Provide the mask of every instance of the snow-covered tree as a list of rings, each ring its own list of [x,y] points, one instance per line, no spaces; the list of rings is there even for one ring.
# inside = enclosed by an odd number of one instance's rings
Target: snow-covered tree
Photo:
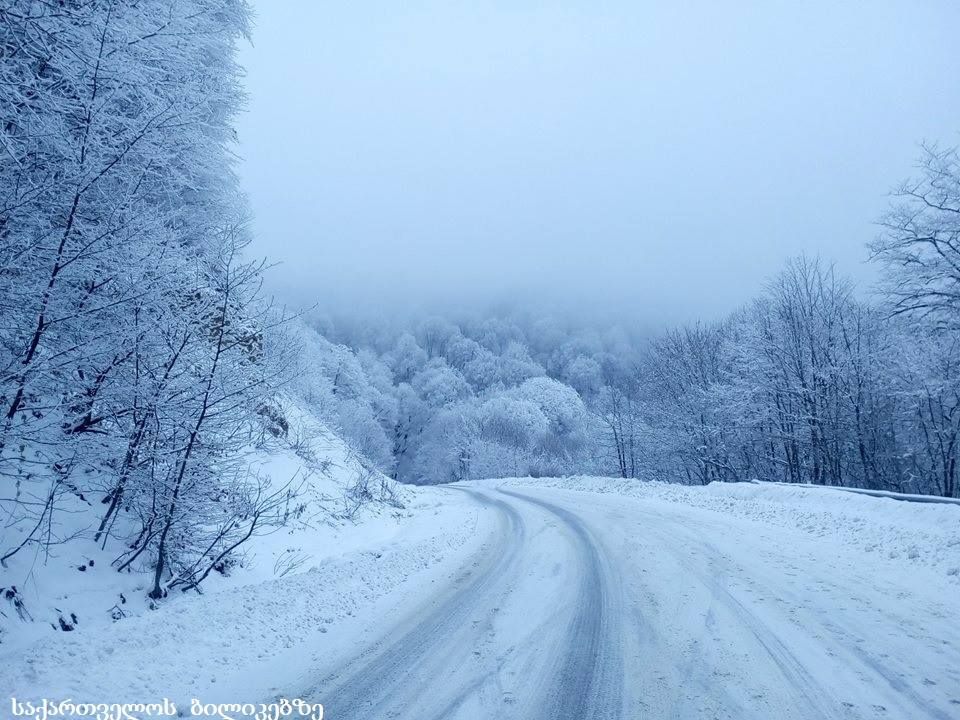
[[[875,257],[885,268],[885,289],[895,314],[907,314],[918,320],[924,320],[939,328],[960,329],[960,157],[956,148],[942,148],[927,144],[918,163],[919,177],[903,183],[894,193],[896,201],[881,222],[884,232],[870,245]]]
[[[249,12],[244,0],[175,0],[162,4],[98,1],[49,4],[14,0],[0,8],[0,211],[0,474],[14,491],[3,494],[7,517],[29,529],[14,546],[3,549],[3,561],[29,545],[55,542],[54,504],[65,492],[77,498],[101,494],[104,509],[94,539],[121,548],[116,566],[149,568],[154,578],[150,595],[159,597],[172,587],[194,586],[258,529],[276,521],[287,490],[251,475],[242,464],[246,449],[285,428],[272,400],[290,374],[292,345],[271,335],[284,320],[260,299],[261,266],[240,257],[246,241],[244,206],[232,172],[233,117],[242,102],[234,44],[247,33]],[[35,530],[45,524],[48,530],[41,539]]]

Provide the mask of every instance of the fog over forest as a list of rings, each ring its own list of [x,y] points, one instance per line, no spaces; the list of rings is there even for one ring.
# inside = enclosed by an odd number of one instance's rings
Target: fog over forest
[[[804,253],[833,262],[867,294],[878,277],[864,246],[876,236],[889,191],[911,174],[921,141],[956,144],[960,98],[947,78],[960,77],[960,58],[954,49],[960,6],[948,0],[882,0],[869,9],[829,2],[650,3],[617,1],[608,3],[354,3],[335,7],[303,1],[258,4],[252,44],[240,46],[250,104],[238,118],[239,172],[254,213],[254,252],[280,264],[267,275],[268,288],[294,304],[375,314],[398,307],[443,313],[453,304],[477,311],[505,301],[624,319],[652,328],[699,319],[715,320],[756,296],[788,258]]]
[[[242,50],[252,102],[238,124],[241,177],[254,209],[252,249],[278,263],[265,273],[266,288],[293,307],[305,307],[302,362],[321,373],[297,380],[312,405],[383,471],[404,482],[436,483],[492,476],[582,473],[676,479],[693,483],[762,479],[954,495],[955,396],[953,342],[940,334],[950,265],[922,235],[932,229],[950,241],[960,98],[941,81],[960,73],[946,17],[960,21],[960,10],[945,3],[879,3],[869,15],[833,4],[742,4],[733,9],[697,1],[689,8],[637,4],[438,6],[319,9],[303,3],[259,9],[256,42]]]

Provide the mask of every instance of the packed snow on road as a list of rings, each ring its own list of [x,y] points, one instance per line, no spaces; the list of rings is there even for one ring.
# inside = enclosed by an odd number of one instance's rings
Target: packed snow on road
[[[410,491],[403,519],[372,515],[338,531],[300,572],[174,603],[96,631],[72,633],[3,649],[3,682],[16,697],[171,698],[187,708],[194,697],[210,703],[297,697],[322,703],[329,718],[557,718],[960,718],[960,631],[955,620],[960,587],[960,505],[920,504],[826,489],[747,484],[712,485],[700,488],[597,478],[478,481]]]

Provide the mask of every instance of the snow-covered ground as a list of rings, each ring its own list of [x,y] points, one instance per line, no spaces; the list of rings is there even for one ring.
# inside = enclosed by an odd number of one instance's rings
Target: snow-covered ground
[[[103,627],[78,629],[0,649],[0,685],[19,696],[143,702],[168,697],[181,701],[262,701],[285,695],[324,703],[330,718],[558,718],[955,718],[960,717],[960,631],[956,622],[960,583],[960,506],[910,503],[830,490],[761,485],[728,485],[697,488],[593,478],[492,481],[405,491],[405,510],[372,513],[329,531],[327,552],[316,552],[307,572],[224,586]]]
[[[803,534],[824,539],[838,551],[851,552],[862,551],[869,558],[880,559],[887,572],[911,572],[920,566],[951,578],[960,593],[960,506],[957,502],[928,496],[899,495],[909,501],[898,500],[890,493],[880,497],[830,487],[765,483],[712,483],[705,487],[694,487],[662,482],[640,482],[628,479],[595,477],[572,477],[568,478],[512,479],[497,482],[501,484],[541,487],[553,487],[602,494],[611,494],[653,502],[659,501],[719,512],[725,515],[799,531]],[[911,502],[919,497],[923,502]]]
[[[156,609],[101,627],[79,627],[71,633],[49,633],[30,642],[16,642],[0,651],[0,685],[17,697],[41,697],[109,702],[147,702],[167,697],[187,705],[193,696],[207,701],[263,700],[286,689],[291,669],[309,665],[314,654],[325,654],[329,648],[349,648],[377,605],[389,597],[391,604],[412,591],[421,592],[459,567],[462,554],[468,552],[477,536],[475,525],[483,520],[469,509],[451,502],[438,491],[424,490],[411,497],[404,510],[367,516],[355,524],[326,529],[323,540],[328,544],[322,556],[314,556],[301,572],[281,578],[217,589],[198,597],[181,597]]]
[[[941,570],[956,560],[960,545],[948,545],[931,564],[911,552],[879,553],[875,547],[844,543],[846,525],[856,516],[876,543],[889,536],[907,548],[931,539],[950,543],[960,517],[960,508],[906,503],[849,494],[751,486],[695,488],[627,483],[602,479],[519,480],[467,484],[502,522],[499,534],[453,590],[392,623],[380,642],[356,648],[353,656],[331,657],[316,668],[306,694],[325,701],[335,717],[554,718],[934,718],[944,720],[960,716],[960,635],[956,623],[957,578]],[[791,513],[805,517],[796,523],[786,520]]]
[[[291,480],[299,489],[298,510],[287,526],[251,538],[226,576],[213,572],[198,593],[175,591],[158,604],[145,597],[152,578],[145,571],[117,573],[111,563],[121,549],[115,541],[102,547],[91,538],[103,508],[95,499],[75,494],[54,518],[59,534],[78,538],[44,553],[33,550],[16,555],[0,573],[0,691],[21,698],[73,699],[79,702],[151,702],[166,697],[180,701],[193,697],[229,700],[238,696],[261,700],[283,684],[289,668],[303,661],[299,655],[338,641],[351,643],[352,614],[387,597],[401,597],[415,585],[429,586],[437,574],[459,566],[477,536],[480,514],[460,506],[440,490],[401,487],[374,470],[342,440],[309,414],[291,405],[285,409],[294,430],[289,438],[250,453],[250,471],[279,485]],[[4,595],[7,588],[16,588],[22,612]],[[13,535],[22,529],[13,525],[4,531]]]

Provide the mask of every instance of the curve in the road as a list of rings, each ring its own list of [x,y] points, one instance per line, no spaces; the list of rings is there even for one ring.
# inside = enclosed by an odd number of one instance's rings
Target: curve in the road
[[[501,681],[507,663],[515,678],[518,666],[523,687],[511,687],[496,716],[541,720],[569,717],[587,720],[614,720],[622,716],[623,663],[616,623],[620,605],[613,574],[594,537],[573,512],[525,494],[506,491],[492,492],[453,488],[466,493],[499,520],[498,530],[467,576],[463,576],[413,619],[400,625],[392,637],[381,641],[317,684],[311,694],[324,697],[326,714],[339,719],[484,717],[503,689]],[[530,584],[545,570],[530,538],[547,528],[567,550],[569,583],[553,589],[562,597],[529,597]],[[493,634],[498,611],[511,604],[515,614],[529,610],[533,619],[525,625],[540,629],[491,658],[483,657],[482,646],[486,632]],[[527,533],[527,523],[536,522],[537,533]],[[529,594],[517,590],[525,586]]]
[[[434,660],[446,652],[445,646],[456,630],[467,624],[476,604],[488,598],[499,578],[508,575],[523,545],[525,530],[523,519],[509,504],[480,493],[466,491],[484,507],[497,513],[500,519],[500,526],[496,537],[489,548],[475,563],[467,578],[461,577],[454,592],[438,601],[437,605],[394,640],[383,641],[369,649],[334,675],[323,679],[318,685],[315,694],[324,698],[326,715],[344,720],[365,720],[373,718],[398,716],[401,707],[412,716],[425,717],[411,705],[426,704],[431,692],[431,687],[416,687],[418,680],[412,671],[427,660]]]
[[[561,660],[554,682],[547,689],[547,698],[542,714],[542,718],[594,718],[606,720],[621,717],[623,668],[620,650],[621,644],[615,633],[615,622],[618,604],[608,581],[611,574],[602,559],[597,543],[580,519],[569,511],[540,499],[516,492],[500,489],[501,493],[537,506],[559,519],[572,538],[577,551],[580,580],[574,607],[574,614],[567,632],[567,651]]]

